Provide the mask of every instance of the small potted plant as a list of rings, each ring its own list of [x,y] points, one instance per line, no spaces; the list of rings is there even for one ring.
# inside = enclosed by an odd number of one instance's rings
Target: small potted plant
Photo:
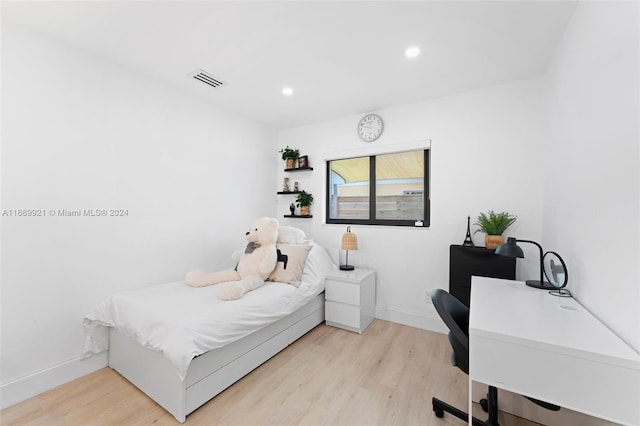
[[[290,169],[295,167],[295,162],[299,157],[299,150],[290,148],[287,145],[287,147],[281,150],[282,155],[282,159],[285,160],[287,169]]]
[[[480,213],[475,224],[479,227],[475,232],[483,232],[486,234],[485,239],[485,245],[487,249],[495,249],[499,246],[504,243],[505,238],[502,234],[516,221],[517,217],[511,215],[507,212],[496,213],[491,209],[488,214]]]
[[[296,201],[297,205],[300,209],[300,216],[310,216],[310,207],[313,202],[313,195],[302,190],[297,196]]]

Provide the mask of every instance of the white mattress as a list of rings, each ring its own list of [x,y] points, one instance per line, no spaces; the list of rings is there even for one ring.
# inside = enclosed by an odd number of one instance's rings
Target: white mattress
[[[322,246],[314,245],[307,260],[302,282],[298,288],[286,283],[268,282],[262,287],[246,294],[240,300],[222,301],[217,298],[218,285],[199,288],[194,288],[181,281],[158,285],[115,294],[98,305],[83,320],[87,334],[85,352],[98,353],[108,349],[108,327],[114,327],[143,346],[160,352],[172,362],[181,378],[185,377],[191,360],[196,356],[233,342],[294,312],[324,290],[324,276],[333,266]]]

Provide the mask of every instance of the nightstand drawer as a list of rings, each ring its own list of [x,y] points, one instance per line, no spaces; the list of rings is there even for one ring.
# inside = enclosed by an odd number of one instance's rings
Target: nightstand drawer
[[[345,305],[343,304],[326,301],[325,304],[325,317],[328,322],[339,324],[356,329],[360,329],[360,308],[356,306]]]
[[[350,304],[360,306],[360,285],[350,284],[344,282],[327,279],[325,283],[325,296],[326,300]]]

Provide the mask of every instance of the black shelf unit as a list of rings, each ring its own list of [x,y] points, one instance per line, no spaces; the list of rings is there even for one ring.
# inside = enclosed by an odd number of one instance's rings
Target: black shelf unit
[[[487,277],[507,279],[514,280],[516,271],[516,258],[496,255],[494,250],[483,247],[471,247],[459,245],[450,245],[449,292],[468,307],[470,303],[471,279],[472,275]]]
[[[312,171],[314,167],[306,166],[305,167],[287,168],[284,169],[284,172],[291,172]],[[292,214],[293,215],[284,215],[285,218],[295,218],[308,219],[313,217],[313,215],[304,216],[300,215],[296,215]],[[293,194],[293,195],[302,193],[304,191],[298,190],[300,191],[278,191],[277,194],[282,195]]]

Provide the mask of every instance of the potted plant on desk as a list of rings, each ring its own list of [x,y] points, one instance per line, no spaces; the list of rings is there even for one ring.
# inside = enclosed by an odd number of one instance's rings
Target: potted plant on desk
[[[297,196],[296,201],[297,205],[300,209],[300,216],[310,216],[310,207],[313,202],[313,195],[310,193],[308,193],[303,190]]]
[[[491,209],[488,214],[480,213],[475,224],[480,228],[474,232],[483,232],[486,234],[485,239],[485,245],[487,249],[495,249],[499,246],[504,243],[505,238],[502,234],[516,221],[517,217],[511,215],[507,212],[496,213]]]

